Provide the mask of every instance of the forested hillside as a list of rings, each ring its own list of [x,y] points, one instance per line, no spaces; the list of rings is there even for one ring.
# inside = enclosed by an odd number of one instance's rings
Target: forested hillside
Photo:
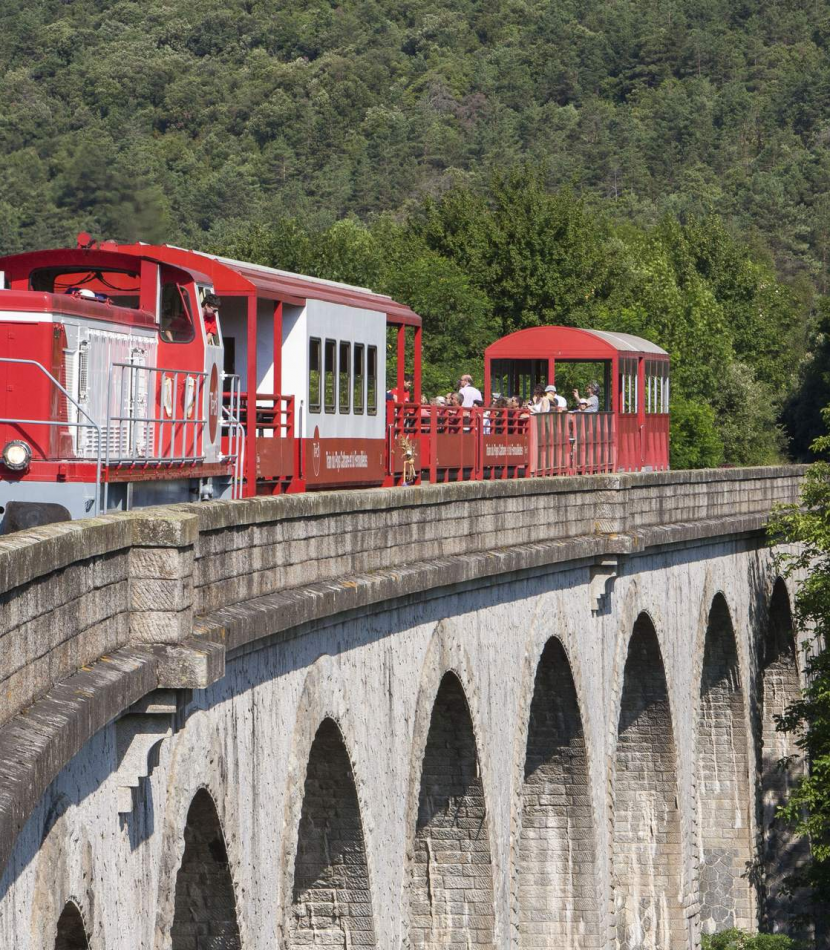
[[[433,340],[432,379],[441,385],[500,331],[541,321],[613,325],[646,332],[671,349],[678,375],[675,462],[744,462],[774,457],[783,444],[773,422],[798,385],[800,365],[811,348],[820,350],[830,235],[830,10],[826,2],[783,0],[262,0],[3,0],[0,12],[0,251],[67,243],[81,228],[101,236],[182,242],[196,247],[240,248],[271,263],[369,282],[426,309]],[[807,410],[829,395],[823,366],[806,363]],[[800,450],[812,431],[804,401],[791,405],[788,417]]]

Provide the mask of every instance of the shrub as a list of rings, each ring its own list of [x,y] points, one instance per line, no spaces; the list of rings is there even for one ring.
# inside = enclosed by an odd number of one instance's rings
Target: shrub
[[[752,934],[736,929],[731,929],[712,935],[703,935],[701,944],[702,950],[798,950],[799,946],[795,941],[784,935]]]

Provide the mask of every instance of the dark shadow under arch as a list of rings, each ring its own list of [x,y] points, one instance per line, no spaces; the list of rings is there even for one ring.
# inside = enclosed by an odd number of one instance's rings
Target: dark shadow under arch
[[[73,901],[69,901],[65,906],[58,921],[54,950],[89,950],[89,944],[82,916],[78,907]]]
[[[298,835],[288,947],[375,947],[375,941],[369,876],[359,803],[350,760],[341,732],[333,720],[325,719],[318,729],[309,756]]]
[[[622,950],[677,950],[688,945],[681,893],[681,835],[677,793],[676,754],[664,667],[656,633],[649,617],[642,613],[634,625],[624,670],[615,764],[613,872],[616,919],[616,946]]]
[[[175,911],[171,935],[171,950],[203,950],[219,946],[224,950],[242,950],[237,918],[235,897],[224,836],[213,799],[205,789],[201,789],[195,794],[188,811],[184,836],[185,845],[182,863],[176,878]]]
[[[421,776],[418,812],[409,884],[410,946],[435,950],[452,947],[488,949],[494,946],[494,904],[490,848],[485,804],[472,721],[462,686],[454,674],[448,672],[442,680],[432,711]]]
[[[744,699],[734,630],[725,599],[719,594],[713,600],[708,619],[701,676],[697,755],[699,807],[700,882],[701,926],[704,933],[712,933],[733,927],[753,930],[755,926],[754,905],[749,873],[753,853],[749,820],[750,810],[749,758]]]
[[[763,922],[767,930],[788,930],[788,917],[797,911],[793,897],[784,893],[784,879],[796,870],[809,855],[806,840],[794,837],[790,827],[776,816],[776,809],[788,799],[791,786],[801,773],[798,768],[781,770],[778,763],[787,756],[797,753],[796,736],[777,731],[776,720],[800,694],[800,688],[795,637],[789,595],[784,581],[779,578],[773,588],[768,621],[761,646],[761,772],[760,781],[761,803],[762,861],[764,892]]]
[[[519,947],[523,950],[585,950],[601,946],[600,913],[595,874],[595,841],[586,747],[577,695],[569,662],[560,640],[553,638],[547,642],[536,671],[529,721],[522,793],[522,818],[518,852]]]

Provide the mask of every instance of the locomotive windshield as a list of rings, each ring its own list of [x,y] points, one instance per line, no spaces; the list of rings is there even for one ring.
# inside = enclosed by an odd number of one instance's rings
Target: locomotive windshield
[[[29,280],[31,290],[59,294],[64,294],[77,289],[81,289],[105,296],[115,305],[135,309],[139,308],[139,274],[135,272],[120,270],[88,269],[64,266],[39,268],[32,271]]]
[[[176,343],[184,343],[189,342],[195,337],[190,301],[186,289],[178,283],[170,281],[163,284],[161,297],[160,334],[162,341]]]

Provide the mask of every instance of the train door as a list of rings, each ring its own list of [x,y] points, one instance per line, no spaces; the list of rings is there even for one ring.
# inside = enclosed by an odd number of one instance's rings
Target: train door
[[[213,292],[211,287],[200,285],[198,291],[201,329],[205,340],[204,363],[205,380],[204,385],[204,416],[207,421],[204,443],[205,461],[210,462],[219,461],[222,455],[221,448],[221,423],[224,365],[224,351],[221,327],[221,315],[211,316],[205,312],[204,303],[206,295]]]
[[[179,270],[162,267],[159,326],[158,369],[155,374],[156,404],[159,408],[158,436],[159,458],[163,460],[195,460],[201,458],[205,451],[208,433],[203,433],[199,418],[203,411],[203,394],[205,387],[205,374],[204,337],[200,315],[194,312],[198,306],[196,295],[192,293],[193,287]]]

